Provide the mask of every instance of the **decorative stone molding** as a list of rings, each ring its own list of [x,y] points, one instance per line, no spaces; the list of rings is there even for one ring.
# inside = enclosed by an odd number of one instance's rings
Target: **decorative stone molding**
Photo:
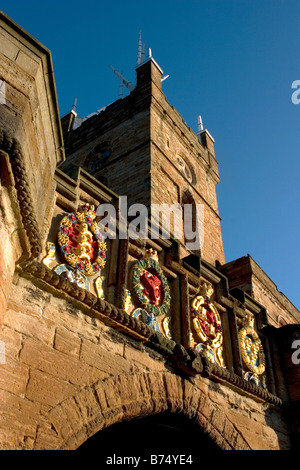
[[[286,403],[276,396],[264,389],[251,383],[234,373],[208,360],[206,356],[190,348],[186,349],[180,345],[176,345],[173,358],[172,358],[180,369],[189,375],[195,375],[199,373],[204,376],[218,382],[226,383],[239,389],[245,393],[259,399],[270,403],[275,406],[282,407],[286,407]]]
[[[26,171],[24,164],[24,159],[21,147],[18,141],[7,133],[0,129],[0,149],[8,154],[15,185],[16,192],[23,224],[30,244],[31,252],[31,259],[37,258],[41,252],[41,238],[38,225],[34,211],[33,203]]]

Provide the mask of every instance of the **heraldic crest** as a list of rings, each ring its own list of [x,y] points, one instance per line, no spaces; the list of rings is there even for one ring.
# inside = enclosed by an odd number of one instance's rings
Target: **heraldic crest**
[[[191,301],[191,333],[190,338],[192,347],[199,351],[203,352],[210,361],[216,363],[225,368],[222,352],[223,334],[222,332],[221,319],[218,311],[211,299],[213,292],[212,284],[203,282],[199,290],[199,294]]]
[[[260,385],[261,381],[259,377],[265,372],[265,357],[261,341],[257,333],[254,328],[254,318],[251,314],[247,314],[243,322],[243,325],[238,334],[241,354],[244,366],[246,370],[243,377],[256,385]]]
[[[69,213],[60,220],[56,238],[57,244],[59,248],[58,253],[56,253],[55,243],[47,242],[47,255],[43,260],[45,265],[50,266],[56,259],[56,255],[65,262],[54,267],[55,272],[65,277],[79,286],[89,290],[89,277],[95,278],[95,287],[98,297],[103,297],[102,284],[104,277],[100,276],[101,270],[105,265],[107,246],[103,238],[96,221],[96,212],[94,206],[86,203],[79,206],[77,211],[73,213]]]
[[[131,315],[138,317],[156,330],[162,332],[166,337],[171,337],[170,328],[170,318],[168,314],[171,300],[170,289],[167,279],[159,265],[157,252],[151,248],[147,250],[144,258],[139,260],[133,264],[131,270],[130,294],[131,303]]]

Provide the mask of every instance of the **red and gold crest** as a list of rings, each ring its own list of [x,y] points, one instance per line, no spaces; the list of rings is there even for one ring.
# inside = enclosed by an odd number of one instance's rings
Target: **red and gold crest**
[[[157,252],[151,248],[146,251],[145,257],[133,263],[131,267],[130,284],[131,293],[127,290],[127,295],[125,309],[131,315],[143,321],[157,331],[161,332],[167,337],[171,339],[171,318],[169,314],[170,303],[171,301],[170,288],[167,279],[159,265]]]
[[[102,235],[95,220],[96,214],[94,206],[87,204],[82,204],[76,213],[70,213],[63,218],[60,223],[57,238],[63,257],[67,264],[81,273],[88,276],[97,274],[105,264],[107,247],[102,238]]]
[[[147,251],[145,258],[135,263],[132,270],[132,291],[134,298],[139,306],[155,316],[165,315],[168,311],[170,304],[170,289],[166,278],[158,263],[157,253],[151,249]]]
[[[223,337],[220,314],[211,300],[213,289],[211,285],[205,283],[201,285],[200,294],[192,300],[191,309],[191,340],[196,350],[203,351],[208,358],[224,367],[224,363],[222,355],[222,347]]]

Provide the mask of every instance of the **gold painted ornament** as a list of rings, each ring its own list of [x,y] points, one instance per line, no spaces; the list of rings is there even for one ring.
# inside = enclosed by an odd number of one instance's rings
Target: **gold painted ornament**
[[[99,276],[95,279],[94,284],[98,299],[104,299],[103,283],[105,279],[105,277],[103,276]]]
[[[46,242],[46,255],[42,260],[43,264],[70,282],[90,292],[92,287],[92,291],[99,299],[104,299],[103,283],[105,279],[101,274],[101,268],[105,267],[107,246],[95,220],[96,213],[93,205],[85,204],[81,204],[78,208],[77,212],[65,215],[61,220],[56,237],[58,249],[53,241]]]
[[[165,336],[169,339],[172,339],[171,324],[171,318],[170,316],[166,316],[162,321],[161,323],[163,332]]]
[[[130,314],[134,309],[134,305],[133,305],[130,292],[128,289],[126,289],[125,294],[124,310],[128,313]]]
[[[57,240],[61,250],[62,255],[66,263],[73,268],[78,270],[82,274],[89,276],[97,274],[105,264],[107,247],[105,242],[102,239],[102,235],[95,220],[96,214],[93,205],[86,204],[82,204],[76,213],[70,213],[62,218],[58,231]]]
[[[241,355],[243,362],[247,369],[255,374],[260,375],[265,372],[265,357],[261,341],[257,333],[254,328],[254,318],[249,314],[247,314],[245,319],[244,324],[238,335],[239,339],[240,349]]]
[[[47,242],[46,244],[46,248],[47,254],[42,260],[42,261],[46,266],[50,268],[51,264],[56,262],[56,255],[55,257],[56,251],[55,244],[51,242]]]

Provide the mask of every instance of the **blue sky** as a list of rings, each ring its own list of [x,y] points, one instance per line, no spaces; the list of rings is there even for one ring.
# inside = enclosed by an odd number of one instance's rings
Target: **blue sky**
[[[59,106],[62,115],[69,111],[76,96],[78,114],[83,117],[118,99],[119,81],[108,66],[113,66],[134,82],[139,30],[142,31],[143,40],[168,78],[163,83],[163,90],[169,103],[177,109],[190,128],[197,132],[197,115],[202,114],[203,123],[215,139],[215,146],[221,180],[217,190],[226,258],[227,262],[249,253],[288,298],[300,309],[299,265],[300,212],[299,208],[300,194],[300,106],[292,103],[292,82],[300,79],[299,47],[300,43],[300,0],[154,0],[150,2],[136,1],[56,1],[51,2],[2,0],[0,9],[52,51]]]

